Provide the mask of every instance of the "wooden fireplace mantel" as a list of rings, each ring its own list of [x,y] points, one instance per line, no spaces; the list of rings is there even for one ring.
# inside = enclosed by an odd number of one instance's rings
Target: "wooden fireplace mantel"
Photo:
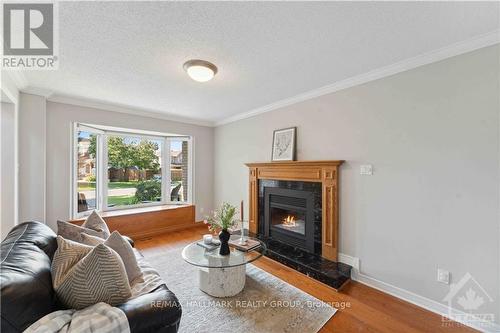
[[[314,182],[322,183],[322,256],[328,260],[338,261],[338,188],[339,166],[345,161],[341,160],[333,160],[329,161],[295,161],[279,162],[247,163],[246,165],[249,169],[249,228],[251,232],[257,233],[259,212],[258,211],[259,187],[258,183],[259,179],[282,180]]]

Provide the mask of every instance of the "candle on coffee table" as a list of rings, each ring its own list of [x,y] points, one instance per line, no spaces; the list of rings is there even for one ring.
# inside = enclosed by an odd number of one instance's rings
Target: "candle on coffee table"
[[[246,240],[244,236],[244,203],[242,199],[241,203],[240,214],[241,225],[240,236],[239,244],[241,245],[246,244]]]
[[[244,203],[242,199],[241,201],[240,216],[241,221],[245,220],[244,219]]]
[[[212,235],[210,234],[207,234],[203,235],[203,240],[204,244],[211,244],[212,242]]]

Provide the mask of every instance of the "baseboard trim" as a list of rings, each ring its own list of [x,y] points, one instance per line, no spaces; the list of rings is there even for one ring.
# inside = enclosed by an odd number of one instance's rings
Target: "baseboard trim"
[[[338,261],[349,265],[355,270],[358,270],[359,272],[359,258],[354,257],[341,253],[339,253],[338,257]]]
[[[398,298],[422,308],[458,322],[462,324],[478,330],[482,332],[495,333],[500,332],[500,325],[493,323],[484,321],[479,324],[475,322],[467,322],[460,319],[466,314],[464,312],[456,309],[452,309],[451,314],[447,306],[443,304],[425,297],[387,283],[359,272],[359,269],[353,269],[351,279],[358,282]]]
[[[382,281],[360,272],[359,258],[347,255],[348,254],[339,253],[339,261],[353,267],[351,279],[358,282],[415,305],[422,308],[458,322],[462,324],[484,332],[500,333],[500,324],[483,321],[482,320],[480,325],[475,322],[466,322],[460,319],[466,315],[464,312],[457,309],[452,309],[451,313],[446,305],[417,294]]]

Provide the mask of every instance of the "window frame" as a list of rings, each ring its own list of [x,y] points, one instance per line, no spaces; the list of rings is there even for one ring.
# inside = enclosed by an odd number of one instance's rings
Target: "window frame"
[[[172,201],[168,198],[169,204],[177,205],[192,204],[194,201],[194,190],[193,192],[194,179],[193,164],[194,156],[193,151],[194,153],[193,142],[193,137],[189,136],[170,136],[166,137],[167,144],[168,142],[168,147],[171,147],[171,141],[188,141],[188,166],[187,164],[188,172],[188,196],[187,200],[183,201]],[[171,177],[170,166],[171,162],[170,153],[171,150],[169,148],[168,154],[169,158],[168,159],[168,181],[167,185],[171,183]],[[170,193],[170,188],[167,192]]]
[[[97,135],[96,160],[96,210],[100,212],[115,211],[137,208],[153,207],[167,204],[178,205],[192,204],[194,202],[193,195],[194,174],[193,169],[193,161],[194,157],[193,152],[193,139],[191,136],[173,135],[166,134],[162,135],[154,134],[145,134],[144,131],[129,129],[118,131],[114,129],[100,129],[105,126],[94,126],[76,122],[72,126],[72,152],[71,173],[72,177],[71,186],[71,193],[70,197],[72,198],[70,215],[73,218],[81,218],[89,215],[92,210],[78,213],[78,131],[85,131]],[[140,139],[144,139],[161,141],[161,185],[162,193],[161,200],[157,202],[111,207],[107,207],[108,197],[108,186],[109,182],[107,170],[108,166],[107,142],[109,136],[132,137],[136,137]],[[171,189],[171,174],[170,170],[171,158],[171,141],[188,141],[188,163],[187,167],[188,181],[188,196],[186,201],[171,201],[170,195]]]

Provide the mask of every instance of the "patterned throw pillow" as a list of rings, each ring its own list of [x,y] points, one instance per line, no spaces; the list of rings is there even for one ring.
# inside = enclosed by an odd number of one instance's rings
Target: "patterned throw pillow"
[[[102,217],[94,210],[86,219],[82,226],[83,227],[94,230],[98,232],[100,232],[105,236],[102,238],[107,238],[110,236],[110,232],[108,227],[106,223]]]
[[[91,251],[92,251],[93,247],[75,242],[71,240],[68,240],[58,235],[57,240],[58,248],[55,253],[51,265],[52,280],[54,286],[64,280],[65,276],[70,269],[74,266],[82,259]]]
[[[105,233],[101,231],[96,231],[92,229],[81,226],[76,225],[68,222],[57,220],[57,225],[58,229],[56,233],[64,238],[77,242],[82,242],[81,234],[84,233],[97,237],[106,238]]]
[[[128,241],[122,237],[118,231],[113,231],[108,239],[104,240],[101,238],[85,234],[86,233],[81,234],[82,238],[82,243],[87,245],[94,246],[101,244],[108,246],[119,254],[124,264],[127,274],[129,282],[131,283],[137,278],[142,277],[142,272],[139,266],[132,247]]]
[[[54,255],[51,268],[52,272],[53,286],[57,296],[64,305],[70,308],[81,309],[99,302],[104,302],[114,306],[123,303],[131,297],[131,291],[124,265],[120,257],[115,251],[103,244],[93,247],[68,240],[58,236],[58,248]]]

